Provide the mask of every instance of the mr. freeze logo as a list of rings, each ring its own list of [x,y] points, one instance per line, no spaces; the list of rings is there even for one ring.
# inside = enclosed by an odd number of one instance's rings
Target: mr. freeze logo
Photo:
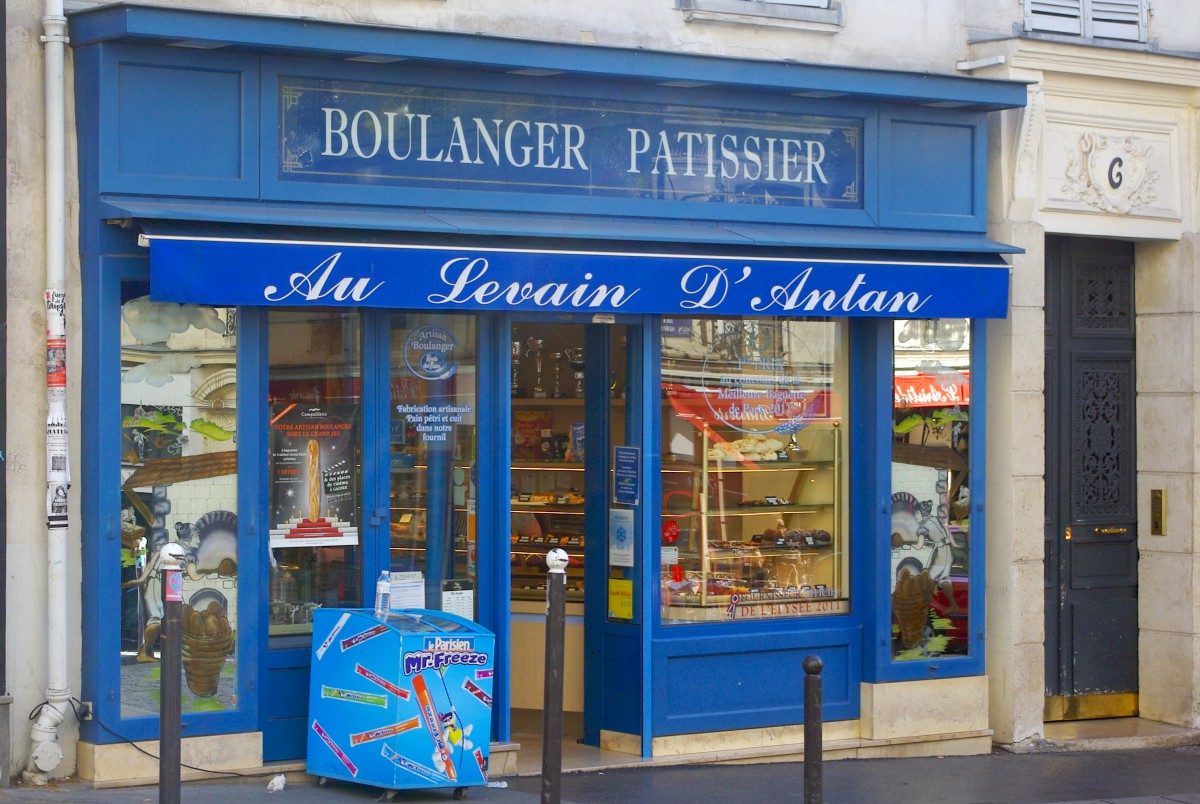
[[[408,652],[403,655],[403,664],[404,674],[410,676],[427,669],[440,670],[450,665],[481,666],[486,665],[488,657],[486,653],[474,651],[473,640],[460,638],[426,637],[421,650]]]

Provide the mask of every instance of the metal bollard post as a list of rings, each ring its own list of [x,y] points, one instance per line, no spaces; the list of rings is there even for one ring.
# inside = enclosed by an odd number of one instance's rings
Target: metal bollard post
[[[804,691],[804,798],[805,804],[822,804],[822,723],[823,719],[822,706],[822,679],[820,675],[823,668],[823,661],[817,655],[809,655],[803,661],[803,668],[805,672]]]
[[[181,722],[182,574],[181,560],[185,551],[179,543],[169,542],[160,549],[159,565],[163,576],[163,614],[161,626],[160,683],[159,790],[159,804],[180,804]]]
[[[545,804],[559,804],[561,793],[561,761],[563,730],[562,711],[564,661],[566,568],[569,560],[566,551],[556,548],[547,553],[547,612],[543,714],[543,735],[541,802]]]

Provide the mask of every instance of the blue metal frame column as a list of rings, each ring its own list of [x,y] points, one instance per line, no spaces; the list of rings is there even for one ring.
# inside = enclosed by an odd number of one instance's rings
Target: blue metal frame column
[[[653,756],[653,709],[656,703],[653,696],[653,633],[662,626],[659,620],[661,587],[659,582],[661,558],[659,517],[661,505],[661,426],[662,411],[661,396],[661,356],[660,343],[661,321],[660,316],[644,316],[640,323],[637,341],[638,348],[631,353],[630,377],[636,379],[639,420],[628,424],[638,426],[642,450],[643,488],[638,528],[642,536],[640,543],[641,585],[640,604],[642,673],[641,678],[641,748],[643,757]]]
[[[511,616],[509,572],[511,554],[508,527],[510,517],[509,470],[511,463],[511,390],[510,351],[506,346],[511,338],[511,316],[507,314],[481,314],[479,318],[478,438],[476,464],[478,577],[480,583],[479,622],[496,633],[495,685],[493,691],[493,738],[504,743],[511,738]]]

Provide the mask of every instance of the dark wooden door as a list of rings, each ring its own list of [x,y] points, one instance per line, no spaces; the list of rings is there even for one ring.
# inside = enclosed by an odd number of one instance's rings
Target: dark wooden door
[[[1135,714],[1138,658],[1136,496],[1134,276],[1132,244],[1117,241],[1050,237],[1046,245],[1046,471],[1045,592],[1047,719]]]

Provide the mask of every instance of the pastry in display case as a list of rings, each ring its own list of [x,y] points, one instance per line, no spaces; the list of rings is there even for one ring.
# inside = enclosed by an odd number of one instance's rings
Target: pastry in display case
[[[584,519],[584,497],[579,488],[582,483],[582,465],[575,462],[516,464],[511,472],[515,490],[510,502],[512,514],[511,533],[511,555],[512,599],[545,600],[546,554],[551,548],[559,548],[567,552],[569,559],[566,587],[568,601],[583,601]]]
[[[664,503],[662,511],[663,555],[662,602],[666,621],[718,621],[848,611],[844,585],[845,559],[839,534],[841,471],[839,421],[815,422],[783,439],[774,434],[753,434],[707,425],[694,431],[692,448],[664,455],[663,473]]]

